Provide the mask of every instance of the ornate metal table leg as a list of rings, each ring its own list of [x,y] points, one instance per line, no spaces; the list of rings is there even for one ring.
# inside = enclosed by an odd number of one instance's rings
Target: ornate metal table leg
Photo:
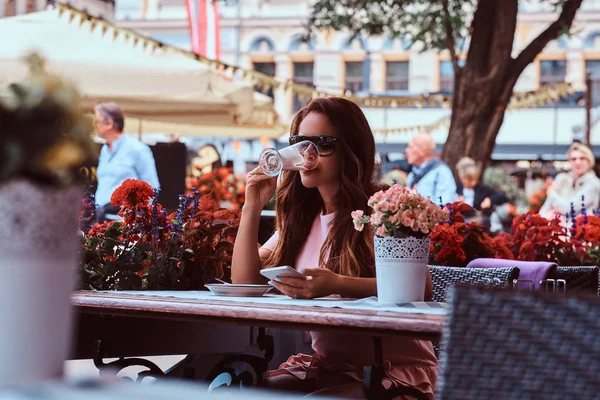
[[[139,372],[136,381],[140,382],[147,377],[153,377],[157,378],[171,375],[177,370],[184,367],[195,359],[195,355],[188,355],[182,360],[167,370],[163,372],[161,368],[151,361],[146,359],[134,357],[129,358],[121,357],[117,360],[109,363],[104,362],[105,355],[109,342],[105,340],[96,340],[96,352],[93,359],[94,365],[98,368],[101,375],[111,374],[116,376],[121,370],[131,366],[141,366],[147,369]],[[185,375],[191,375],[190,378],[193,378],[193,369],[189,369],[184,372]]]
[[[96,353],[93,359],[95,365],[99,370],[101,375],[110,374],[108,373],[115,375],[122,370],[130,366],[142,366],[147,368],[147,370],[142,378],[146,376],[164,376],[164,372],[155,364],[148,360],[140,358],[127,358],[121,357],[117,360],[109,363],[104,363],[105,352],[109,344],[104,340],[96,340]],[[140,380],[139,376],[137,380]]]
[[[224,358],[212,368],[207,376],[207,380],[211,382],[209,392],[221,386],[238,386],[242,387],[249,386],[261,386],[264,378],[263,376],[267,369],[269,361],[273,358],[274,352],[274,343],[272,335],[267,335],[264,327],[260,327],[256,341],[260,350],[264,352],[263,357],[245,354],[234,354]],[[244,370],[238,374],[235,368],[232,367],[232,363],[240,362],[249,365],[252,369],[254,373]]]

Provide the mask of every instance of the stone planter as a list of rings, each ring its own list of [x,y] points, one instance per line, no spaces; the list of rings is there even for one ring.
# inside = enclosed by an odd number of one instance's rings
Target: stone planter
[[[407,238],[375,237],[375,255],[378,301],[384,303],[403,303],[417,301],[423,301],[428,267],[430,238],[419,239],[411,237]]]
[[[17,385],[47,379],[58,378],[62,375],[64,361],[68,355],[71,338],[72,314],[70,300],[77,263],[77,251],[78,217],[82,190],[78,187],[60,189],[35,185],[25,180],[15,180],[0,186],[0,319],[2,327],[0,331],[0,385]]]

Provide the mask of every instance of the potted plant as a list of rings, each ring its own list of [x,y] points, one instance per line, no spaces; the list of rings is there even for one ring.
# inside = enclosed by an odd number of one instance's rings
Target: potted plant
[[[31,74],[25,82],[11,84],[3,93],[0,106],[0,209],[3,219],[0,229],[0,267],[3,277],[0,281],[0,317],[3,327],[0,331],[0,384],[16,384],[59,377],[62,373],[70,339],[71,313],[70,300],[77,257],[78,211],[83,192],[79,169],[95,156],[90,135],[92,128],[91,119],[82,114],[80,98],[76,90],[56,77],[44,72],[42,60],[36,56],[29,56]]]
[[[496,240],[487,233],[483,225],[473,222],[466,223],[463,212],[472,212],[473,208],[466,203],[456,202],[447,204],[444,208],[449,214],[448,220],[435,226],[430,235],[431,243],[429,264],[443,266],[463,267],[476,258],[497,258],[514,259],[512,253],[502,240]]]
[[[208,195],[214,200],[214,204],[217,208],[226,205],[233,209],[241,209],[245,201],[245,181],[235,175],[232,167],[222,167],[206,173],[202,173],[197,176],[191,176],[186,179],[186,185],[188,189],[188,194],[192,193],[195,188],[201,196]]]
[[[398,303],[423,300],[426,280],[430,243],[429,234],[436,224],[447,220],[449,213],[429,199],[422,196],[415,191],[400,185],[393,185],[389,189],[375,193],[367,202],[374,212],[366,216],[363,210],[357,210],[352,213],[355,229],[362,230],[367,223],[371,225],[375,236],[374,239],[378,301],[388,303]]]
[[[146,182],[128,179],[112,195],[110,204],[120,207],[121,221],[93,225],[84,235],[81,252],[79,288],[90,290],[203,290],[205,283],[213,282],[215,278],[230,280],[230,270],[234,240],[242,211],[219,208],[214,199],[209,195],[201,196],[197,190],[190,195],[180,195],[180,203],[177,211],[169,215],[158,202],[158,191],[154,191]],[[84,203],[84,208],[88,207],[89,201]]]

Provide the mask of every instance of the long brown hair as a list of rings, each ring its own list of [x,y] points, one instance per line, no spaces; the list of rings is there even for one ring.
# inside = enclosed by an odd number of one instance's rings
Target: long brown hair
[[[330,97],[315,99],[297,113],[289,130],[292,136],[298,134],[300,125],[308,113],[319,113],[327,117],[335,128],[338,139],[335,151],[343,151],[340,188],[332,200],[336,213],[330,231],[320,252],[319,264],[339,274],[350,276],[374,277],[374,262],[372,232],[367,227],[361,232],[354,230],[351,214],[353,210],[367,210],[367,200],[377,190],[374,183],[375,143],[372,132],[362,111],[354,102],[341,98]],[[303,186],[299,172],[295,171],[286,171],[279,186],[276,197],[276,227],[279,233],[279,240],[273,252],[266,262],[266,266],[295,265],[296,260],[305,243],[315,219],[325,208],[317,188],[307,188]]]

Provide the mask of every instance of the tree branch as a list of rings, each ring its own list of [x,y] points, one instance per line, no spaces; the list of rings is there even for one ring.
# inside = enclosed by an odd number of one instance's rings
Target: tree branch
[[[449,9],[449,0],[443,0],[442,3],[443,10],[446,18],[445,19],[446,41],[446,45],[450,53],[452,63],[454,71],[455,80],[459,79],[460,69],[458,62],[458,57],[456,52],[454,34],[451,22],[451,19]]]
[[[533,62],[535,58],[544,48],[550,41],[556,39],[565,29],[569,29],[583,0],[566,0],[563,6],[560,16],[528,45],[521,52],[514,61],[513,68],[513,75],[518,77],[529,64]]]

